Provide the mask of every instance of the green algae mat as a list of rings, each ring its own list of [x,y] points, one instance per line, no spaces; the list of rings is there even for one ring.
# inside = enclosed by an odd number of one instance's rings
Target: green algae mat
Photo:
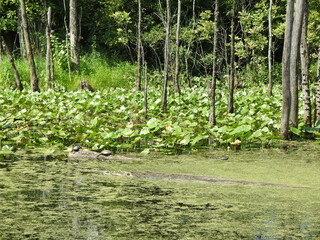
[[[140,155],[129,154],[128,157],[141,158],[141,161],[70,161],[61,154],[0,154],[0,239],[320,239],[320,146],[313,144],[305,144],[292,150],[286,151],[275,149],[232,151],[213,150],[180,155],[165,156],[160,154]],[[201,179],[223,179],[229,181],[197,181]],[[221,156],[227,156],[228,160],[222,160]]]

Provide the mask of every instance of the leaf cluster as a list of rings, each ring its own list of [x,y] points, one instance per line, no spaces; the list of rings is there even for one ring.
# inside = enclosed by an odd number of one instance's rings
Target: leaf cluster
[[[40,93],[24,91],[23,92],[2,90],[0,96],[1,112],[3,113],[0,118],[0,140],[2,144],[8,142],[19,146],[32,145],[48,146],[61,144],[65,146],[79,143],[92,149],[101,149],[106,148],[115,149],[179,149],[207,147],[209,138],[214,145],[228,146],[232,142],[239,140],[249,144],[255,141],[270,141],[278,136],[280,117],[280,88],[274,97],[266,98],[267,90],[259,87],[248,88],[236,94],[236,108],[238,112],[231,114],[226,114],[227,106],[225,91],[221,91],[217,103],[217,125],[212,127],[208,125],[209,106],[207,88],[197,87],[190,89],[182,96],[171,94],[168,100],[169,110],[164,115],[161,111],[161,98],[159,90],[155,88],[149,89],[149,107],[148,118],[145,119],[143,109],[143,93],[119,88],[93,92],[81,91],[66,92],[63,88],[59,91],[48,90]]]

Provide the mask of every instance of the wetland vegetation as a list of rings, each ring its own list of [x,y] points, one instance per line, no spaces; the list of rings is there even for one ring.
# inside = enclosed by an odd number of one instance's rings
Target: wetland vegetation
[[[230,1],[162,0],[158,1],[130,0],[105,1],[101,0],[81,1],[77,0],[47,1],[4,0],[0,6],[0,239],[232,239],[320,239],[320,179],[319,175],[320,129],[320,4],[318,0],[296,0],[296,9],[293,0],[281,1],[236,0]],[[78,158],[76,152],[86,148],[93,158]],[[74,153],[72,158],[67,156],[70,151]]]

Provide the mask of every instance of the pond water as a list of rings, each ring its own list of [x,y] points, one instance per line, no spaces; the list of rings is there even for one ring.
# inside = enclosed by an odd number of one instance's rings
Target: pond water
[[[142,156],[143,161],[68,161],[66,157],[25,154],[0,155],[0,239],[254,239],[320,239],[320,173],[319,147],[315,145],[288,152],[284,152],[276,149],[270,150],[227,152],[220,151],[173,156],[154,155]],[[156,172],[208,176],[229,179],[300,186],[304,188],[215,183],[153,179],[146,179],[98,174],[103,171],[120,172]],[[207,154],[228,156],[228,160],[209,158]]]

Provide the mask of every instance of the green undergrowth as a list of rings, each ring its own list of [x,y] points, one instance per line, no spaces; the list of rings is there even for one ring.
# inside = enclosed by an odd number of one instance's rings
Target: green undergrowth
[[[122,88],[112,88],[105,90],[93,92],[83,91],[67,91],[63,89],[57,91],[49,90],[40,92],[1,90],[0,95],[0,138],[2,149],[12,145],[20,147],[27,146],[45,146],[54,145],[69,146],[77,143],[94,150],[109,148],[115,150],[144,150],[146,153],[155,149],[194,149],[208,146],[209,139],[213,146],[233,147],[232,143],[241,141],[243,147],[251,144],[270,145],[279,135],[280,113],[280,90],[275,88],[275,97],[267,97],[267,89],[262,87],[254,87],[242,89],[236,92],[235,99],[235,105],[236,113],[227,114],[227,104],[224,92],[220,92],[220,97],[217,102],[217,125],[212,127],[208,126],[209,106],[207,89],[199,87],[185,90],[183,95],[169,94],[168,104],[169,108],[167,113],[161,113],[161,91],[157,88],[150,87],[149,92],[149,106],[148,115],[146,120],[143,110],[143,93]],[[320,137],[316,127],[312,133],[315,137]]]
[[[81,58],[80,66],[81,72],[78,74],[72,73],[69,75],[68,65],[65,63],[55,62],[54,71],[54,80],[58,85],[70,90],[77,89],[80,79],[86,79],[96,89],[101,89],[121,87],[128,89],[132,87],[131,84],[135,78],[136,66],[126,62],[122,62],[107,58],[101,54],[95,53],[97,54],[90,54],[86,55]],[[7,88],[13,88],[15,85],[14,77],[11,66],[7,58],[3,57],[0,70],[0,81],[1,85]],[[27,61],[19,58],[14,61],[21,77],[22,84],[26,89],[30,89],[29,74],[29,67]],[[45,58],[40,56],[35,57],[37,75],[40,83],[40,89],[43,90],[47,89],[47,85],[45,79],[46,74]]]

